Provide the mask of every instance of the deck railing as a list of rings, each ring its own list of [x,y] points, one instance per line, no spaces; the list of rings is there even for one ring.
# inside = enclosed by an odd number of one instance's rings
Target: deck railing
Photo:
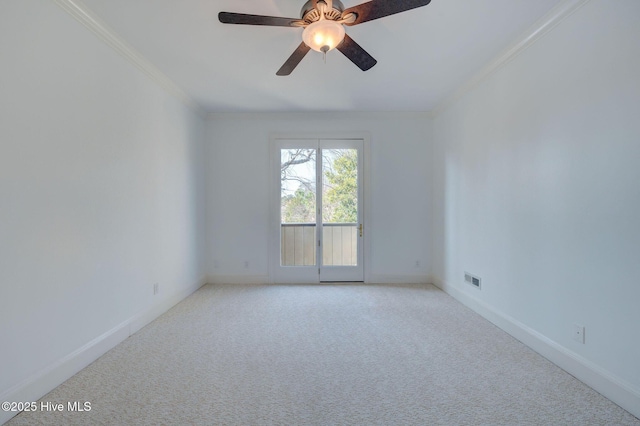
[[[316,224],[308,223],[296,223],[292,224],[281,224],[281,266],[311,266],[316,265],[316,249],[318,245],[316,238]],[[322,230],[323,236],[322,264],[328,266],[357,265],[357,223],[325,223]]]

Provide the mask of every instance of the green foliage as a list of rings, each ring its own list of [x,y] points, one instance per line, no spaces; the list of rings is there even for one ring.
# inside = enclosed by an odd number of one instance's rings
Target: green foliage
[[[333,167],[324,171],[324,174],[328,188],[323,195],[323,201],[325,205],[325,212],[323,212],[323,220],[327,222],[342,223],[355,223],[358,221],[357,216],[357,151],[350,149],[348,150],[340,150],[333,163]]]
[[[357,151],[352,149],[331,151],[324,160],[325,168],[323,172],[325,183],[323,194],[323,223],[357,223]],[[302,182],[294,194],[282,198],[282,223],[315,223],[315,210],[316,206],[315,193],[311,188],[315,186],[308,182]],[[286,166],[283,171],[283,176],[287,176]]]
[[[300,186],[293,195],[290,195],[282,199],[282,223],[315,223],[315,194],[306,187],[304,186]]]

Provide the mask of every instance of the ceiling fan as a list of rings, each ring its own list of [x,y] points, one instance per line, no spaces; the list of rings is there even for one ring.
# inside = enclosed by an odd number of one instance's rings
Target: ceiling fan
[[[311,49],[325,54],[329,51],[336,48],[362,70],[366,71],[374,66],[378,62],[350,37],[345,32],[344,25],[351,26],[416,8],[428,5],[431,0],[372,0],[344,10],[341,0],[308,0],[301,9],[301,19],[246,14],[227,12],[219,12],[219,21],[226,24],[277,26],[300,28],[304,28],[302,35],[303,41],[277,72],[277,76],[285,76],[290,74]]]

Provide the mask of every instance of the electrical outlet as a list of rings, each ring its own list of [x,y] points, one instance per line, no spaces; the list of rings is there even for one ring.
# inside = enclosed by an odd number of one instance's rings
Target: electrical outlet
[[[415,261],[415,266],[416,268],[420,268],[421,264],[422,263],[418,260]]]
[[[573,324],[573,339],[578,342],[584,344],[585,342],[585,327],[582,325],[577,324]]]
[[[159,293],[159,283],[154,283],[153,288],[153,294],[156,295]]]
[[[246,261],[245,259],[244,263],[244,267],[245,269],[249,269],[249,261]]]

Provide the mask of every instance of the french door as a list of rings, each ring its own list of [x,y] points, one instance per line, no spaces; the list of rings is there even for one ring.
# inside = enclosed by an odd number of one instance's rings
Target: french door
[[[364,225],[363,220],[363,139],[275,139],[272,149],[272,162],[274,185],[278,190],[273,192],[275,210],[272,237],[277,241],[272,250],[273,278],[275,282],[319,282],[364,281],[363,252]]]

